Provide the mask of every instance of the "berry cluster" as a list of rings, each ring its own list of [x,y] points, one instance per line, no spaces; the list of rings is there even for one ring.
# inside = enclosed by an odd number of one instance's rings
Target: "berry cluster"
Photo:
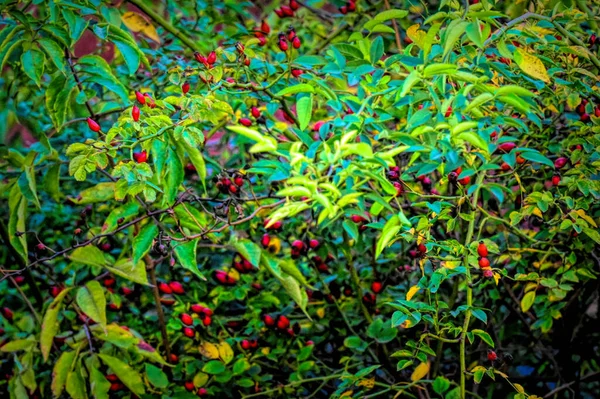
[[[283,315],[276,316],[276,318],[268,314],[263,315],[263,320],[267,328],[276,329],[278,332],[285,333],[291,337],[292,337],[300,332],[300,324],[296,323],[290,328],[291,323],[287,316]]]
[[[404,187],[402,182],[400,178],[400,168],[397,166],[394,166],[390,167],[386,174],[387,179],[391,182],[396,190],[396,196],[401,196],[404,192]]]
[[[240,189],[244,184],[244,179],[242,175],[236,172],[231,176],[224,176],[215,178],[216,182],[215,184],[217,188],[220,192],[224,194],[237,195]]]
[[[298,10],[300,7],[299,3],[295,0],[290,0],[289,2],[289,6],[283,5],[278,9],[273,10],[277,16],[281,18],[289,17],[293,17],[295,15],[294,11]]]
[[[479,256],[478,262],[479,266],[483,272],[483,276],[486,278],[493,278],[493,273],[490,262],[488,258],[488,249],[484,242],[480,241],[477,248],[477,252]]]
[[[194,53],[194,56],[197,61],[203,64],[206,68],[210,69],[213,68],[213,67],[217,60],[217,55],[215,51],[211,51],[206,57],[201,54],[197,52]]]
[[[590,115],[588,112],[592,113],[592,106],[593,110],[595,116],[600,118],[600,104],[593,106],[587,99],[583,99],[576,109],[577,115],[578,113],[582,122],[590,122]]]
[[[340,7],[339,9],[341,13],[345,15],[349,12],[354,12],[356,9],[356,1],[354,0],[349,0],[345,5]]]
[[[291,25],[288,30],[287,34],[283,33],[279,33],[278,38],[278,46],[280,50],[284,52],[288,50],[289,48],[288,42],[291,43],[293,48],[298,49],[301,47],[301,42],[300,38],[296,34],[295,30]]]

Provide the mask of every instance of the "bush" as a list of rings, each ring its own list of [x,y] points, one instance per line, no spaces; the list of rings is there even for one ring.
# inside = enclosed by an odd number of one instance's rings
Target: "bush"
[[[0,390],[8,397],[243,397],[529,397],[595,397],[599,391],[598,300],[600,189],[600,90],[596,6],[582,2],[446,2],[428,9],[416,2],[294,1],[257,6],[249,2],[170,2],[163,4],[134,0],[118,5],[99,0],[51,3],[18,1],[4,5],[0,41],[2,125],[2,238],[2,329]]]

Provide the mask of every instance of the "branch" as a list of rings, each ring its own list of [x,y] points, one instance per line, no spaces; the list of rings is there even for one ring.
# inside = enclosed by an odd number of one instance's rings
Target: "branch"
[[[572,382],[561,385],[551,391],[544,396],[544,398],[549,398],[561,391],[568,388],[572,385],[576,383],[578,381],[572,381]],[[582,381],[600,374],[600,371],[595,371],[597,372],[592,372],[585,375],[578,380]]]
[[[145,259],[149,269],[149,273],[152,286],[153,295],[161,333],[163,344],[165,348],[166,358],[169,363],[170,361],[170,346],[167,333],[165,319],[160,300],[160,295],[156,278],[155,269],[156,265],[153,259],[148,255],[146,255]]]
[[[395,33],[395,38],[397,47],[399,53],[403,48],[399,32],[398,26],[395,19],[392,19],[392,23]],[[391,9],[390,8],[390,5],[388,0],[384,0],[384,3],[387,10]],[[375,59],[371,61],[375,62]]]

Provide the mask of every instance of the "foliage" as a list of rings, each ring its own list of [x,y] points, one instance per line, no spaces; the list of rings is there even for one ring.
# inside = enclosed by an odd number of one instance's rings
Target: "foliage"
[[[0,390],[12,398],[51,397],[313,397],[433,396],[446,398],[485,397],[565,397],[573,383],[583,396],[598,392],[597,304],[600,200],[600,90],[596,7],[582,2],[443,2],[430,8],[402,1],[269,2],[263,9],[248,2],[121,2],[81,1],[3,3],[0,48],[2,135],[2,234],[2,329]]]

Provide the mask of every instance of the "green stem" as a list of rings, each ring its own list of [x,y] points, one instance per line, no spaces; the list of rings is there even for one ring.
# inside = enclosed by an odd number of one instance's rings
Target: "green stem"
[[[471,213],[472,217],[468,224],[468,228],[464,243],[465,251],[463,258],[466,269],[466,278],[467,300],[466,302],[467,308],[465,312],[465,318],[460,337],[460,350],[459,354],[460,358],[460,398],[465,399],[466,397],[466,338],[471,317],[471,309],[473,301],[473,290],[471,286],[472,281],[468,261],[468,249],[473,237],[476,218],[477,207],[477,203],[479,196],[479,189],[486,174],[480,172],[476,180],[476,188],[471,201],[472,209]]]
[[[184,43],[187,47],[196,52],[201,52],[201,48],[197,46],[195,42],[188,37],[175,27],[168,21],[145,4],[143,0],[126,0],[139,8],[145,13],[154,21],[160,25],[166,30],[172,34]]]

